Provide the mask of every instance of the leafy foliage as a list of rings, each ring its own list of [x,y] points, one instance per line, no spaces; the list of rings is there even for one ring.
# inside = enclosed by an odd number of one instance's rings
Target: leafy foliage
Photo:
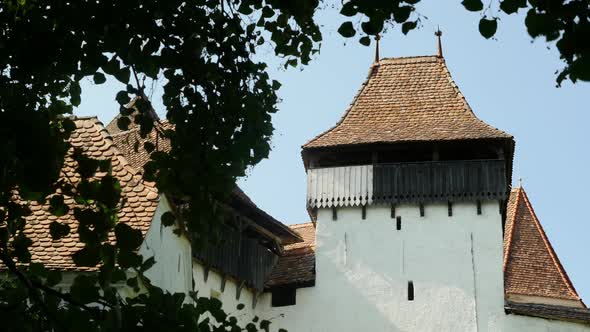
[[[67,143],[75,127],[69,116],[82,100],[81,80],[90,79],[101,85],[111,78],[127,86],[115,95],[122,115],[130,115],[125,105],[133,99],[136,111],[131,119],[122,116],[117,123],[122,130],[137,125],[143,138],[153,131],[157,118],[144,91],[144,80],[162,80],[167,121],[174,127],[160,132],[171,141],[170,152],[159,151],[149,142],[137,147],[152,155],[145,167],[144,179],[155,182],[160,192],[171,193],[187,204],[179,213],[195,246],[215,237],[222,218],[220,206],[245,170],[268,156],[273,129],[270,118],[277,109],[279,83],[268,76],[266,64],[252,60],[258,49],[271,47],[287,66],[307,65],[318,51],[322,36],[314,15],[321,6],[319,0],[282,1],[278,0],[140,0],[112,1],[4,0],[0,2],[0,204],[0,259],[7,271],[0,281],[0,318],[7,330],[143,330],[148,327],[160,330],[239,331],[268,330],[269,321],[254,321],[241,328],[234,317],[223,312],[217,300],[166,293],[150,284],[143,274],[156,262],[137,253],[142,234],[117,220],[117,211],[122,207],[121,188],[107,161],[91,159]],[[484,38],[492,38],[499,27],[497,13],[514,14],[521,9],[527,10],[525,24],[531,37],[555,43],[566,65],[556,78],[559,83],[566,79],[590,81],[589,8],[586,0],[551,1],[523,0],[492,1],[485,8],[481,0],[463,0],[462,5],[469,11],[480,12],[479,30]],[[59,273],[31,260],[31,241],[24,232],[31,202],[45,203],[54,216],[74,215],[78,223],[75,231],[83,247],[72,256],[77,266],[93,268],[96,272],[78,276],[67,294],[52,288],[63,280]],[[342,23],[338,31],[344,38],[357,38],[362,45],[370,45],[371,37],[398,24],[405,35],[419,26],[421,18],[416,6],[421,0],[349,0],[341,4]],[[80,181],[74,184],[59,178],[67,150],[77,162]],[[55,241],[71,234],[70,226],[54,220],[47,229]],[[142,294],[130,299],[121,299],[116,289],[123,283]],[[176,216],[166,213],[161,223],[173,226]],[[75,204],[66,204],[66,198],[74,200]]]

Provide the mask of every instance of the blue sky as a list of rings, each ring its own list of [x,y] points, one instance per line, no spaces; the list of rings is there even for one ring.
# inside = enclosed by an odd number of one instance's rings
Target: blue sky
[[[513,181],[522,176],[525,189],[548,236],[580,295],[590,303],[590,270],[587,255],[590,251],[590,218],[586,210],[590,192],[589,154],[590,84],[565,82],[561,88],[555,88],[555,73],[562,65],[555,48],[539,40],[533,42],[527,34],[523,22],[523,16],[502,17],[494,40],[486,40],[476,31],[480,14],[470,13],[463,9],[459,1],[441,1],[423,0],[417,11],[426,18],[419,29],[404,37],[397,27],[385,33],[380,44],[382,57],[436,54],[435,30],[438,25],[443,32],[443,53],[452,76],[479,118],[515,136],[516,144]],[[283,84],[279,94],[282,100],[274,119],[275,132],[270,157],[249,171],[247,177],[240,180],[240,185],[259,206],[280,220],[288,224],[308,221],[305,205],[306,178],[300,155],[300,146],[338,121],[366,76],[373,57],[373,47],[363,47],[355,40],[345,40],[336,31],[342,19],[334,10],[327,8],[317,15],[324,35],[320,53],[308,67],[284,70],[270,51],[259,54],[260,60],[269,63],[272,76]],[[83,85],[83,101],[76,115],[97,115],[106,124],[119,110],[113,96],[121,87],[111,82],[97,87],[89,81]],[[157,89],[154,93],[154,102],[159,113],[164,114]]]

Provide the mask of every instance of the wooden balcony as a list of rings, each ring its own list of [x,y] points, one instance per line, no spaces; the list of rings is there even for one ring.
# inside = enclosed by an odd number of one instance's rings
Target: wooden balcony
[[[210,244],[203,249],[193,252],[193,255],[206,266],[214,268],[224,275],[231,277],[258,291],[263,291],[265,283],[276,263],[279,257],[269,249],[258,243],[256,239],[249,238],[240,232],[227,229],[222,235],[222,239],[220,243],[215,245]]]
[[[473,160],[410,162],[308,169],[308,194],[307,201],[309,207],[355,206],[359,205],[410,202],[485,200],[506,199],[508,191],[508,179],[506,173],[506,164],[504,160]]]

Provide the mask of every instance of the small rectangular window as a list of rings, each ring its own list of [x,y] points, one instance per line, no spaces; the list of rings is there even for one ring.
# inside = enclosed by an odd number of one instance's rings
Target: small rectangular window
[[[408,284],[408,301],[413,301],[414,299],[414,288],[413,281],[409,281]]]
[[[272,307],[278,307],[294,305],[296,304],[296,288],[290,287],[283,287],[277,288],[272,290],[272,297],[271,301]]]
[[[401,230],[401,216],[397,216],[396,219],[396,228],[397,230]]]

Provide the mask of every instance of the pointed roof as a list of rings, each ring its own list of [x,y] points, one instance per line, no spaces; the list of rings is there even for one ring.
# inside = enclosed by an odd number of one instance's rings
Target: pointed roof
[[[444,58],[436,56],[420,56],[421,57],[385,58],[372,65],[368,78],[363,84],[346,113],[334,127],[313,139],[304,145],[303,149],[378,143],[390,143],[487,139],[512,139],[512,136],[489,125],[477,118],[454,82],[445,63]]]
[[[526,193],[522,187],[512,189],[507,208],[504,243],[504,267],[505,289],[506,296],[519,295],[559,299],[561,300],[578,301],[580,306],[585,307],[558,258],[534,211]]]

